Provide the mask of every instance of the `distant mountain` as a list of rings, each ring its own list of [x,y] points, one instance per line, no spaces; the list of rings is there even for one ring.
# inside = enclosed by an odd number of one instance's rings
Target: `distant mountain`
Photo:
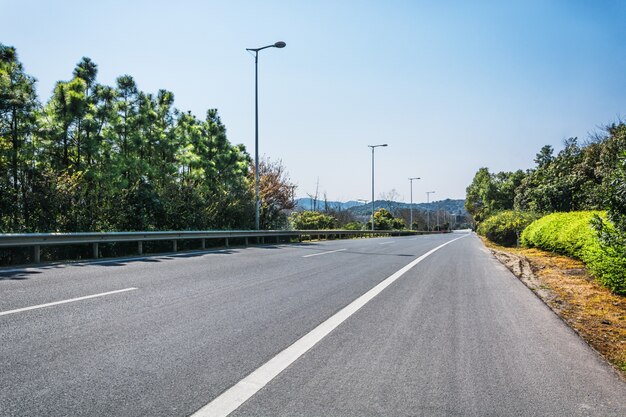
[[[461,199],[454,200],[449,199],[427,203],[413,203],[413,209],[420,211],[433,211],[442,210],[451,214],[463,215],[467,214],[464,207],[465,200]],[[329,210],[347,210],[358,216],[363,215],[369,215],[371,212],[371,203],[366,203],[355,201],[342,202],[334,201],[329,201],[325,203],[323,200],[318,200],[316,209],[320,211]],[[375,209],[384,208],[394,213],[397,209],[409,209],[411,205],[408,203],[383,200],[376,200],[374,203]],[[296,200],[296,210],[312,210],[314,201],[310,198],[300,198]]]
[[[347,210],[353,207],[363,205],[363,202],[353,201],[344,202],[332,201],[326,201],[318,199],[316,203],[316,210],[321,211],[325,211],[327,206],[327,210]],[[296,210],[312,210],[314,201],[310,198],[299,198],[295,200],[296,204]]]
[[[449,199],[427,203],[413,203],[413,210],[424,211],[429,211],[433,212],[438,210],[442,210],[448,213],[459,215],[466,215],[467,213],[464,207],[465,200],[461,199],[454,200],[450,199]],[[377,200],[373,203],[376,211],[380,208],[384,208],[392,212],[394,212],[400,209],[410,209],[412,204],[385,200]],[[354,207],[348,209],[356,215],[367,215],[371,214],[371,203]]]

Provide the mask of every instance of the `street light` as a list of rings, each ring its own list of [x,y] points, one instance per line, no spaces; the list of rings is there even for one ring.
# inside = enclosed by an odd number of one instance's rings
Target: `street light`
[[[410,184],[410,189],[411,187],[410,194],[410,230],[413,230],[413,210],[412,203],[413,205],[412,189],[413,191],[412,184],[413,180],[417,180],[422,179],[419,177],[411,177],[413,178],[409,178]]]
[[[368,145],[372,150],[372,231],[376,230],[375,229],[374,210],[374,151],[376,147],[386,147],[389,145],[387,144],[381,144],[377,145]]]
[[[260,230],[260,210],[259,187],[259,162],[258,139],[258,52],[263,49],[275,47],[276,48],[284,48],[287,44],[281,40],[276,43],[259,48],[246,48],[247,51],[254,52],[255,62],[255,229]]]
[[[431,208],[427,207],[427,223],[428,231],[430,231],[430,209]],[[427,197],[427,204],[429,204],[429,195],[435,193],[435,191],[428,191],[427,193],[426,191]]]

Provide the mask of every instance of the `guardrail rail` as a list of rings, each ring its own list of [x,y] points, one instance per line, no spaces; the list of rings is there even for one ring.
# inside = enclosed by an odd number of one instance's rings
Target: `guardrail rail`
[[[289,238],[290,240],[295,237],[300,241],[307,239],[336,238],[386,236],[402,236],[429,233],[421,231],[397,230],[379,230],[375,231],[353,230],[276,230],[266,231],[233,230],[229,231],[168,231],[146,232],[99,232],[77,233],[44,233],[22,234],[0,234],[0,248],[33,247],[33,263],[41,263],[41,247],[80,244],[92,244],[92,258],[100,258],[99,244],[125,242],[137,242],[137,254],[143,255],[143,243],[147,241],[159,241],[168,240],[172,241],[172,252],[177,252],[179,240],[201,240],[201,250],[206,248],[206,239],[223,239],[225,247],[229,247],[229,239],[243,239],[246,246],[248,246],[250,237],[256,239],[256,243],[265,243],[265,238],[272,239],[279,244],[281,239]]]

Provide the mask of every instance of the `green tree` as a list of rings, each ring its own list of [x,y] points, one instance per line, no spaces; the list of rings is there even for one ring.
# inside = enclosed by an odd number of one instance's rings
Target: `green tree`
[[[36,127],[36,115],[39,105],[35,90],[35,79],[24,72],[23,66],[18,59],[15,48],[0,44],[0,224],[0,230],[28,230],[28,222],[24,219],[30,216],[28,200],[30,192],[29,188],[35,174],[32,162],[34,151],[32,134]]]
[[[216,109],[209,109],[203,121],[189,112],[181,112],[174,107],[174,94],[160,89],[156,95],[140,91],[134,79],[128,75],[118,77],[113,87],[97,83],[98,66],[85,56],[75,65],[70,81],[58,81],[51,96],[43,108],[36,99],[34,78],[25,74],[13,48],[0,45],[0,210],[0,231],[43,231],[134,230],[228,228],[251,228],[254,221],[254,184],[250,158],[244,146],[231,144]],[[283,227],[286,223],[286,212],[293,207],[293,186],[281,164],[265,162],[261,173],[262,221],[265,227]]]
[[[404,220],[400,218],[395,218],[387,209],[381,208],[374,213],[375,230],[397,230],[405,228],[405,224]],[[371,222],[371,217],[370,220],[367,224],[367,229],[370,230],[372,225]]]

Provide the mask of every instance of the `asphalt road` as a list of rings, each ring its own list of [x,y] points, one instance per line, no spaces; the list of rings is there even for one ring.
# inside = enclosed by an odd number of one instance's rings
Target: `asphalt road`
[[[394,281],[345,318],[301,356],[294,357],[267,382],[255,387],[249,399],[236,407],[234,416],[626,416],[626,385],[602,359],[486,251],[478,239],[470,235],[454,241],[423,258],[431,250],[464,235],[447,235],[331,241],[312,244],[254,247],[191,255],[149,257],[139,260],[46,267],[0,273],[0,416],[188,416],[223,398],[266,363],[275,361],[285,349],[313,337],[311,332],[381,283]],[[412,261],[416,265],[400,274],[396,273]]]

